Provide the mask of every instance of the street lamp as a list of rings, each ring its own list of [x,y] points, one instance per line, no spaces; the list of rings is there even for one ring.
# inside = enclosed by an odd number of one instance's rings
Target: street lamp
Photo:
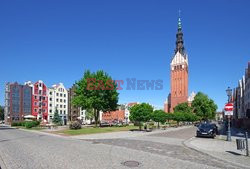
[[[232,94],[232,90],[229,86],[226,91],[228,98],[228,102],[229,104]]]
[[[226,116],[228,117],[228,124],[227,137],[227,141],[231,141],[231,136],[230,121],[230,115]],[[228,104],[230,102],[232,94],[232,90],[229,86],[226,91],[228,98]]]

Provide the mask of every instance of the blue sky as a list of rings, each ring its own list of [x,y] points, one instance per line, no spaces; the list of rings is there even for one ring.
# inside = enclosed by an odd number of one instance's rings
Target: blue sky
[[[80,79],[85,69],[96,70],[102,69],[109,73],[114,79],[125,80],[129,78],[135,78],[139,80],[163,80],[163,90],[154,90],[132,91],[124,90],[120,91],[120,103],[135,101],[151,103],[161,107],[170,90],[170,62],[175,46],[175,36],[177,29],[178,10],[181,9],[185,46],[187,52],[189,56],[189,91],[201,91],[209,95],[218,105],[220,111],[227,99],[225,90],[228,86],[235,87],[242,76],[250,58],[250,24],[249,20],[250,14],[250,1],[244,0],[212,0],[208,1],[190,0],[167,1],[163,0],[94,0],[88,1],[52,0],[35,1],[23,0],[1,0],[0,5],[0,57],[1,61],[0,72],[0,104],[4,105],[4,84],[9,81],[22,83],[27,80],[36,81],[41,79],[49,86],[55,83],[63,82],[68,89],[75,81]]]

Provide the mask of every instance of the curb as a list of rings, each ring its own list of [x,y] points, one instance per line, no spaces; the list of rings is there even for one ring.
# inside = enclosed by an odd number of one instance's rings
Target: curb
[[[234,163],[228,160],[221,158],[218,157],[203,151],[197,148],[190,144],[190,141],[194,139],[196,137],[192,137],[192,138],[186,140],[181,143],[187,148],[191,149],[204,155],[208,156],[212,158],[215,158],[216,160],[224,162],[229,164],[233,166],[239,168],[237,167],[245,168],[249,168],[249,166],[243,165],[238,163]]]

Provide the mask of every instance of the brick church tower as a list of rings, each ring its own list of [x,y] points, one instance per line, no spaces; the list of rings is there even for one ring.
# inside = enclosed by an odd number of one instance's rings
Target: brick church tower
[[[188,57],[185,51],[183,37],[181,21],[180,17],[179,16],[178,23],[178,30],[176,36],[176,47],[174,55],[172,58],[170,66],[171,70],[171,92],[166,100],[164,104],[164,108],[165,112],[173,112],[174,107],[180,103],[187,102],[188,100]]]

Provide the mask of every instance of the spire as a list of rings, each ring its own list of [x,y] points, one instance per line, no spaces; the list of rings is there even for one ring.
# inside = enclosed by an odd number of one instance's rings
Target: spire
[[[178,30],[176,36],[176,44],[175,55],[178,51],[182,54],[184,54],[184,49],[185,51],[184,46],[183,35],[182,30],[181,17],[180,15],[181,11],[179,10],[178,25]]]
[[[182,25],[181,27],[181,10],[177,11],[179,12],[178,23],[178,29],[181,29]]]

